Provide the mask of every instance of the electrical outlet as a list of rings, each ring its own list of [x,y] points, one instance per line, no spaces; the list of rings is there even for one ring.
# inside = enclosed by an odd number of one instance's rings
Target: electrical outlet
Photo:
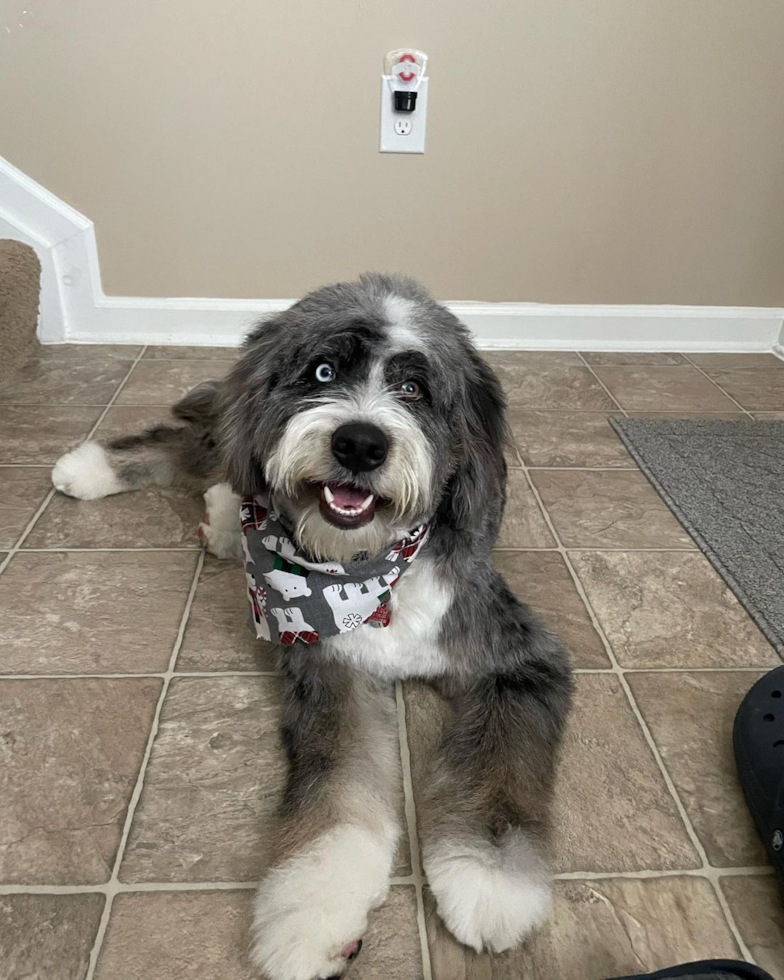
[[[425,140],[429,78],[423,78],[418,91],[416,107],[412,113],[402,113],[394,110],[394,96],[387,76],[381,75],[380,152],[422,154],[425,150]]]

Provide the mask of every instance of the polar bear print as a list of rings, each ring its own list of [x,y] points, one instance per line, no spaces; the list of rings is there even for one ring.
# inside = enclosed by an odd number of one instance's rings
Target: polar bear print
[[[267,611],[276,618],[280,634],[288,632],[298,633],[307,632],[313,632],[313,627],[305,621],[301,610],[297,607],[290,607],[288,608],[272,608]]]
[[[312,595],[312,591],[309,587],[305,576],[276,569],[262,575],[270,586],[282,595],[285,600]]]
[[[367,579],[361,583],[351,582],[342,585],[338,583],[326,587],[322,593],[331,609],[335,623],[340,632],[347,632],[361,625],[377,608],[380,598],[399,577],[399,568],[395,567],[387,574]]]
[[[288,538],[269,535],[262,540],[265,548],[280,555],[292,564],[299,564],[311,570],[323,572],[332,575],[345,574],[345,570],[341,564],[334,562],[319,563],[307,561],[297,554],[293,542]]]

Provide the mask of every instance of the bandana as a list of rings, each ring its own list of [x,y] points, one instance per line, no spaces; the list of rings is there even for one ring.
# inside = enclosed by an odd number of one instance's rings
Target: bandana
[[[288,646],[298,641],[309,644],[368,625],[378,627],[389,626],[391,591],[419,552],[427,537],[428,525],[420,525],[375,557],[351,561],[345,567],[336,562],[318,562],[297,550],[291,530],[274,510],[266,496],[253,496],[242,499],[241,514],[248,594],[251,608],[250,627],[257,637]]]

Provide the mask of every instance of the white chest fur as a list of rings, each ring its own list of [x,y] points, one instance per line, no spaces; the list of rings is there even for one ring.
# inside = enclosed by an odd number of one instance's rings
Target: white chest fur
[[[416,677],[434,677],[443,674],[446,668],[446,659],[438,644],[443,618],[447,614],[452,602],[451,590],[444,584],[431,561],[426,558],[418,558],[392,591],[391,606],[392,614],[389,626],[376,628],[365,625],[354,631],[330,638],[322,644],[330,654],[387,681]]]

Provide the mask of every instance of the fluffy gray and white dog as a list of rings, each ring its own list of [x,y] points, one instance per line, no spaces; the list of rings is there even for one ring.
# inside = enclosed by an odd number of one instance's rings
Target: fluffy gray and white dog
[[[477,950],[502,951],[517,944],[546,918],[550,905],[548,837],[556,761],[573,688],[568,655],[494,570],[491,558],[505,502],[505,405],[497,378],[473,348],[467,328],[412,280],[374,275],[315,291],[253,330],[227,379],[199,386],[173,409],[182,424],[100,444],[88,443],[59,460],[52,477],[57,489],[84,500],[151,485],[181,484],[206,490],[209,521],[201,526],[209,548],[221,557],[240,556],[239,495],[266,494],[291,526],[297,547],[318,560],[340,563],[387,550],[411,528],[426,522],[430,532],[419,554],[392,591],[387,628],[360,627],[313,644],[282,647],[279,661],[286,688],[282,735],[290,766],[282,803],[275,858],[255,898],[254,957],[258,967],[273,980],[310,980],[340,977],[357,951],[371,911],[385,899],[400,833],[400,759],[392,681],[420,677],[433,685],[448,705],[448,720],[419,809],[423,864],[442,918],[455,937]]]

